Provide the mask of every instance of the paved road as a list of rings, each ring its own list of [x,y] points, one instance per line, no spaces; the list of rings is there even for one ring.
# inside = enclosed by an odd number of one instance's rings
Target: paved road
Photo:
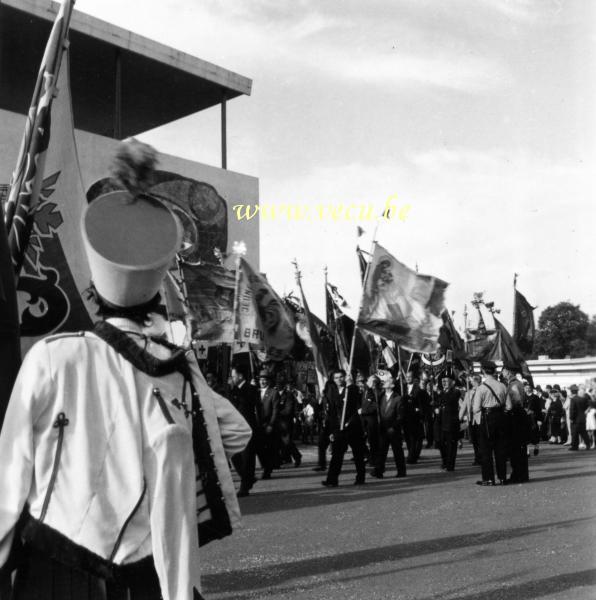
[[[338,600],[342,599],[391,600],[596,600],[596,451],[568,452],[566,447],[543,445],[539,457],[530,457],[530,484],[483,488],[475,485],[479,469],[473,466],[469,446],[459,453],[455,473],[441,472],[437,450],[424,450],[421,463],[410,468],[406,479],[369,480],[365,486],[353,487],[354,463],[348,462],[337,489],[327,489],[320,486],[321,474],[312,471],[315,458],[314,447],[302,447],[306,458],[301,468],[284,467],[271,481],[259,481],[248,498],[241,499],[245,527],[227,539],[207,545],[203,550],[204,593],[208,599],[227,600],[255,599]]]

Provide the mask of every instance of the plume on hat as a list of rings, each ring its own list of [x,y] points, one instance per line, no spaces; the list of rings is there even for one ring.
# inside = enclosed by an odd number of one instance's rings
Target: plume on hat
[[[157,165],[157,152],[153,147],[134,138],[128,138],[120,143],[116,150],[110,169],[110,173],[113,179],[130,193],[135,198],[140,194],[144,192],[151,186],[156,165]]]

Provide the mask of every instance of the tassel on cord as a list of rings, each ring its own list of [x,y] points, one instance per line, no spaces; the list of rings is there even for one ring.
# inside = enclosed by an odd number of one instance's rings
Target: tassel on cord
[[[134,198],[147,191],[153,182],[155,169],[157,162],[157,152],[153,147],[134,138],[128,138],[120,143],[116,150],[110,169],[111,176],[119,185],[128,190]]]

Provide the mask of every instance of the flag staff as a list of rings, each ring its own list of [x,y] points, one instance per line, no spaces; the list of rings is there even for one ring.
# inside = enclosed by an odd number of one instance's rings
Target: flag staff
[[[513,312],[513,337],[515,340],[517,335],[516,302],[516,286],[518,275],[517,273],[514,273],[513,286],[514,295]]]
[[[358,329],[358,320],[363,304],[365,287],[370,267],[372,261],[368,261],[362,283],[362,289],[356,319],[354,323],[354,328],[351,343],[349,360],[348,365],[348,376],[351,376],[353,362],[355,350],[355,342]],[[378,230],[380,219],[377,219],[372,239],[370,255],[373,255],[376,243],[376,237]]]
[[[233,333],[233,337],[231,345],[230,356],[230,366],[233,359],[235,341],[239,338],[238,333],[239,290],[241,259],[245,255],[247,250],[246,245],[243,241],[234,241],[232,251],[235,257],[235,266],[236,270],[235,275],[235,281],[233,307],[233,325],[232,329]]]

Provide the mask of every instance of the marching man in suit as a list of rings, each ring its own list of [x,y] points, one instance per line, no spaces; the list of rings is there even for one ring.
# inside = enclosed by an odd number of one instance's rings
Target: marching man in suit
[[[268,372],[263,369],[259,374],[259,388],[262,418],[264,447],[264,452],[267,456],[267,464],[263,466],[262,480],[270,479],[273,468],[279,461],[278,455],[279,451],[279,445],[276,438],[276,430],[278,418],[279,400],[278,392],[272,384],[272,379]]]
[[[326,480],[322,481],[322,485],[329,487],[337,487],[345,453],[349,444],[352,449],[357,473],[354,485],[360,485],[365,483],[365,447],[363,427],[358,411],[360,407],[360,393],[355,385],[346,386],[346,373],[342,370],[336,370],[333,374],[333,383],[328,387],[326,400],[327,406],[327,412],[326,419],[332,445],[332,455]]]
[[[391,445],[396,465],[398,478],[406,477],[406,463],[402,445],[403,445],[402,430],[404,420],[405,406],[402,398],[395,389],[395,382],[391,374],[387,372],[381,376],[383,392],[379,400],[379,444],[377,464],[372,473],[373,477],[382,478],[385,470],[385,465],[389,447]]]

